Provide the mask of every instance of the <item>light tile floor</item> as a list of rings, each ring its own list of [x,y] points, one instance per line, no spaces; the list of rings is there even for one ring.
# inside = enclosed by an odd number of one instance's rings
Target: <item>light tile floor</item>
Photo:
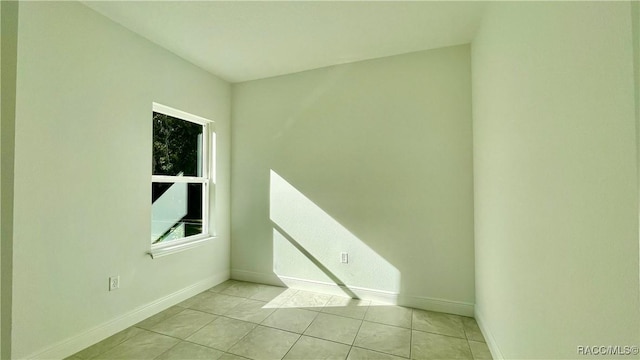
[[[222,360],[245,359],[265,360],[276,359],[344,359],[491,359],[491,355],[476,322],[473,318],[396,306],[392,306],[341,297],[252,283],[229,280],[143,321],[71,356],[67,360],[106,359],[218,359]]]

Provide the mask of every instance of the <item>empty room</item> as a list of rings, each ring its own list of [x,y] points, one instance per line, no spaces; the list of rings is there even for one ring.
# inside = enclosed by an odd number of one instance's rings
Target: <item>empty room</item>
[[[587,359],[640,359],[640,3],[636,1],[565,2],[399,1],[11,1],[0,1],[0,195],[0,359]]]

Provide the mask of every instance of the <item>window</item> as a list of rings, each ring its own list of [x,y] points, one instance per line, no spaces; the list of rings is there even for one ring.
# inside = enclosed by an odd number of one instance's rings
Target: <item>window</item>
[[[215,134],[212,130],[213,123],[206,119],[154,103],[153,108],[152,182],[151,207],[151,256],[154,257],[184,249],[210,238],[209,209],[211,178],[213,166],[210,160],[214,160]]]

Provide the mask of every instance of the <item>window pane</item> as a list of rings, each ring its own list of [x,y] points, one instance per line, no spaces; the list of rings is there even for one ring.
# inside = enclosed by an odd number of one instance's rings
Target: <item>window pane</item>
[[[152,243],[156,243],[178,239],[203,233],[203,184],[199,183],[154,183],[152,185]]]
[[[169,116],[161,113],[153,112],[153,175],[186,176],[202,176],[202,148],[203,126],[198,124]]]

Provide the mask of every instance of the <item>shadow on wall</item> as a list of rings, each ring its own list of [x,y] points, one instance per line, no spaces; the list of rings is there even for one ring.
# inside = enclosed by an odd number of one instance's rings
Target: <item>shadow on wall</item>
[[[316,282],[318,286],[325,285],[327,291],[355,298],[359,298],[366,294],[369,299],[373,289],[376,294],[386,293],[390,296],[395,296],[399,293],[401,276],[399,270],[350,232],[276,172],[270,170],[270,217],[273,227],[273,257],[274,273],[288,286],[300,286],[301,280]],[[341,253],[352,254],[347,263],[342,262]]]

